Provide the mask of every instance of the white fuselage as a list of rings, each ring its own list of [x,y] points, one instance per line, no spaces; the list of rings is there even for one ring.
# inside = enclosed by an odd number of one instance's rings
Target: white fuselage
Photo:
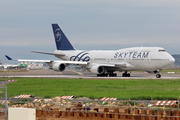
[[[63,51],[59,50],[55,50],[54,53],[59,54],[64,54],[64,56],[59,56],[57,55],[55,56],[63,60],[77,61],[84,61],[89,63],[89,66],[85,66],[87,67],[91,66],[91,62],[93,64],[105,64],[118,66],[113,69],[114,70],[121,71],[128,70],[126,71],[141,70],[147,71],[156,70],[160,70],[170,66],[174,63],[175,60],[174,59],[171,55],[162,48],[160,47],[132,47],[134,48],[130,48],[115,50],[94,50],[90,51],[76,50]],[[123,62],[125,65],[126,63],[126,67],[122,67]],[[119,68],[118,65],[118,64],[120,64]]]

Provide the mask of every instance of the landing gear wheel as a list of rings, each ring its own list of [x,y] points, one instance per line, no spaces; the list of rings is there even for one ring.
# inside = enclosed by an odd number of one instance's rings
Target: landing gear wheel
[[[109,73],[97,74],[97,77],[108,77],[109,74],[109,77],[117,77],[117,73],[114,73],[113,72]]]
[[[122,77],[126,77],[126,73],[124,73],[123,72]]]
[[[160,74],[156,74],[156,78],[161,78],[161,75]]]
[[[97,74],[97,77],[107,77],[109,75],[106,73],[102,73],[104,74]]]
[[[117,77],[117,73],[114,73],[114,71],[107,71],[106,75],[107,73],[109,77]]]
[[[129,74],[128,72],[127,77],[130,77],[130,73]]]
[[[117,73],[114,73],[114,77],[117,77]]]
[[[109,73],[109,76],[112,77],[117,77],[117,73]]]
[[[131,76],[129,72],[128,74],[127,71],[123,73],[122,76],[123,77],[130,77]]]

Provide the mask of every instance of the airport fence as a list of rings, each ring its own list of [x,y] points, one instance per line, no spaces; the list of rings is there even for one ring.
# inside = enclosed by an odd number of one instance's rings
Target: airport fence
[[[180,112],[179,110],[161,109],[155,109],[136,107],[120,107],[116,108],[112,107],[96,108],[92,108],[89,110],[88,108],[72,107],[71,108],[59,109],[51,109],[47,110],[43,109],[37,109],[36,112],[36,119],[51,120],[49,119],[58,120],[71,120],[69,119],[78,120],[90,120],[88,119],[95,120],[179,120],[180,118]]]
[[[23,105],[18,104],[10,107],[16,107],[14,108],[20,107],[31,108],[35,108],[36,110],[36,119],[39,120],[73,120],[102,120],[180,120],[180,112],[178,107],[172,107],[174,106],[169,107],[163,106],[162,107],[154,106],[149,107],[145,106],[137,106],[134,104],[136,106],[134,106],[130,104],[123,105],[125,104],[112,104],[102,105],[97,104],[97,102],[83,104],[82,102],[78,102],[68,101],[64,102],[60,101],[56,102],[52,101],[45,102],[47,101],[37,101],[39,102],[27,103]]]
[[[7,100],[7,87],[0,87],[0,120],[5,119],[3,120],[7,120],[8,105]]]

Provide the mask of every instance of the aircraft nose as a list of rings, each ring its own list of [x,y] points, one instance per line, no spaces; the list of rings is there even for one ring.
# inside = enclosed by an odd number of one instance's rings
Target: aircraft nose
[[[169,58],[169,62],[172,64],[174,64],[175,60],[172,56]]]

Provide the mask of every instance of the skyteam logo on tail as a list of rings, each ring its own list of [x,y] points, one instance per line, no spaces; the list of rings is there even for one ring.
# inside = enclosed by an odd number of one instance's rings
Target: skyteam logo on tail
[[[58,28],[56,29],[54,35],[55,33],[55,38],[57,42],[59,42],[61,38],[61,36],[60,29]]]
[[[84,51],[80,52],[78,55],[74,56],[71,56],[70,60],[73,61],[83,61],[87,62],[90,61],[90,57],[87,55],[90,54],[86,51]]]

